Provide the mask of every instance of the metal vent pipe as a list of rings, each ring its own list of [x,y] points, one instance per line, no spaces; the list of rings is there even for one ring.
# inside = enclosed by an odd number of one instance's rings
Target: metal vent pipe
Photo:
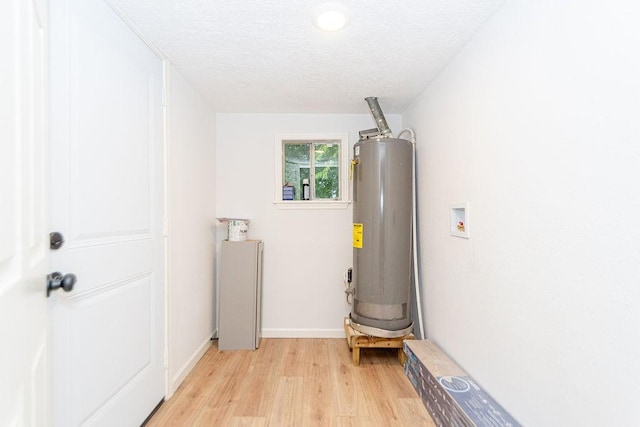
[[[393,134],[390,129],[388,125],[384,115],[378,102],[378,97],[368,97],[364,99],[367,102],[378,129],[382,137],[387,138],[393,138]]]

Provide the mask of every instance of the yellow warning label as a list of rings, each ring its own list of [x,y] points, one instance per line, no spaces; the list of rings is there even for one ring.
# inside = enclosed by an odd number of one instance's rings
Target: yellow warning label
[[[356,248],[362,248],[363,246],[363,224],[361,223],[354,223],[353,226],[353,247]]]

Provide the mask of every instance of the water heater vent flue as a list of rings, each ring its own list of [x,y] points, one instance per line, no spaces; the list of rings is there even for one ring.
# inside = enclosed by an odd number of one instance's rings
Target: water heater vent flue
[[[379,132],[379,137],[388,138],[392,138],[394,137],[388,125],[383,112],[378,102],[378,97],[368,97],[364,99],[368,104],[372,115],[376,123],[377,128]]]

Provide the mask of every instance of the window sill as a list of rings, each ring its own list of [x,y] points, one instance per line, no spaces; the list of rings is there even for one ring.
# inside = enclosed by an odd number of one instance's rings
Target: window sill
[[[298,210],[314,209],[318,210],[327,209],[347,209],[351,202],[349,201],[338,201],[328,200],[324,201],[312,200],[307,201],[274,201],[274,205],[279,209]]]

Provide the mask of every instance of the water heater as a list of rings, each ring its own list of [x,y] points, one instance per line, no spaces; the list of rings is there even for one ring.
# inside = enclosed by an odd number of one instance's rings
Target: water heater
[[[368,335],[384,337],[398,337],[411,333],[413,326],[411,312],[412,201],[413,181],[412,175],[413,145],[407,140],[389,137],[390,132],[382,132],[376,136],[363,138],[353,146],[353,260],[352,287],[353,303],[350,317],[353,328]]]

